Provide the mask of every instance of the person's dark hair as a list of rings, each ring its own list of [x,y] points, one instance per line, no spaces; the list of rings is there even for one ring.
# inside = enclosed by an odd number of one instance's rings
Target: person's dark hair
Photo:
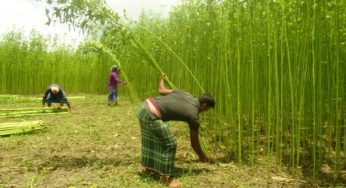
[[[116,65],[112,65],[111,70],[112,72],[116,72],[118,68],[118,66]]]
[[[210,107],[214,108],[215,104],[215,101],[213,97],[208,93],[203,93],[205,94],[200,95],[198,98],[200,104],[206,104]]]

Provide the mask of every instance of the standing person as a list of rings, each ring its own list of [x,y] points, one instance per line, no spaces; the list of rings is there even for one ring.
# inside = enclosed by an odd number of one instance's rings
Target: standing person
[[[161,175],[160,182],[171,187],[180,187],[181,183],[172,177],[172,171],[173,170],[177,144],[175,136],[171,132],[165,122],[172,120],[183,121],[188,123],[190,131],[190,139],[192,147],[201,162],[212,162],[203,152],[201,148],[198,135],[200,123],[199,120],[199,113],[207,110],[215,106],[215,102],[212,96],[206,93],[196,98],[195,98],[190,94],[182,90],[173,90],[165,88],[165,75],[163,74],[160,79],[158,92],[159,91],[160,96],[147,98],[145,102],[141,106],[138,111],[137,116],[140,124],[142,141],[141,154],[141,162],[144,169],[141,174],[153,171],[158,173]]]
[[[114,104],[116,105],[118,104],[117,99],[118,95],[117,93],[117,89],[118,83],[121,83],[126,84],[126,82],[121,80],[120,80],[118,76],[120,72],[120,68],[116,65],[112,65],[111,70],[111,72],[109,78],[108,86],[109,92],[108,101],[108,105],[110,105],[110,106]]]
[[[69,102],[67,98],[63,89],[57,84],[51,84],[47,89],[44,94],[42,100],[42,105],[44,106],[46,102],[49,108],[50,106],[51,108],[51,103],[60,103],[60,107],[62,107],[65,102],[67,106],[69,111],[71,111],[71,107]]]

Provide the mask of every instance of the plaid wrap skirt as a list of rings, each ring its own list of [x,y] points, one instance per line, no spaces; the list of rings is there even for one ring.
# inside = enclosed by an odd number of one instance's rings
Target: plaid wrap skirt
[[[168,128],[166,123],[159,119],[152,118],[149,111],[144,104],[139,108],[137,115],[140,124],[141,132],[141,140],[142,144],[141,151],[141,160],[142,166],[152,170],[156,171],[162,175],[171,175],[173,169],[176,151],[177,144],[175,136],[171,132]]]

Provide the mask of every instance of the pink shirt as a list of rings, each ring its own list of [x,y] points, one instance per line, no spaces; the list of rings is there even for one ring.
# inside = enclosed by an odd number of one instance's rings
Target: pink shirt
[[[116,89],[119,82],[120,83],[124,83],[124,81],[120,80],[116,72],[111,72],[109,79],[108,86],[109,89]]]

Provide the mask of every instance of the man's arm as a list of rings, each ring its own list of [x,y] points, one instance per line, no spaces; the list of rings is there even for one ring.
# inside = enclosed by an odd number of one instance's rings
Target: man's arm
[[[193,150],[195,151],[198,156],[200,161],[203,162],[211,162],[211,160],[206,156],[205,155],[202,150],[200,144],[198,134],[198,129],[197,131],[192,129],[190,129],[190,139]]]
[[[71,111],[71,107],[69,102],[64,91],[62,89],[61,92],[61,97],[62,99],[60,103],[62,107],[65,102],[68,108],[68,111]]]
[[[127,84],[126,83],[126,82],[118,78],[120,77],[116,76],[114,78],[117,83]]]
[[[68,111],[72,112],[71,111],[71,107],[69,102],[67,100],[66,104],[68,108]]]
[[[167,89],[165,86],[165,82],[164,81],[166,77],[165,73],[164,75],[163,73],[160,78],[159,84],[159,88],[158,90],[160,95],[168,95],[172,93],[172,90],[171,89]]]
[[[46,99],[47,96],[50,90],[51,89],[47,89],[44,94],[42,100],[42,105],[45,105]]]

